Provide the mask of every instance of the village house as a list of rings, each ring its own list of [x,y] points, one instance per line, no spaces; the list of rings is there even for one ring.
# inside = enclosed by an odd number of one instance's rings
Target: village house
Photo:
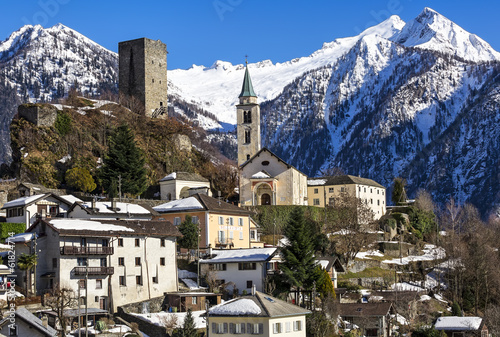
[[[320,257],[315,260],[316,264],[320,265],[322,269],[326,270],[328,273],[332,281],[334,288],[337,288],[338,273],[342,273],[346,272],[345,268],[337,257]]]
[[[160,194],[161,200],[166,200],[168,201],[181,199],[197,193],[203,193],[211,196],[210,184],[209,180],[195,173],[181,172],[173,172],[163,178],[159,181],[160,189]]]
[[[15,312],[15,323],[13,324],[9,316],[0,321],[0,336],[18,336],[41,337],[54,337],[58,336],[57,331],[48,325],[48,321],[47,317],[43,317],[40,319],[23,307],[19,307]]]
[[[470,317],[448,316],[443,317],[439,317],[434,325],[434,329],[440,331],[444,331],[448,337],[467,337],[471,336],[478,337],[489,337],[489,332],[487,327],[484,323],[482,317]]]
[[[201,270],[201,274],[211,279],[215,279],[219,285],[225,284],[229,293],[236,291],[240,294],[244,292],[249,294],[253,286],[259,291],[265,291],[265,284],[267,276],[275,271],[276,264],[271,263],[277,252],[277,248],[253,248],[251,249],[209,250],[209,255],[204,259],[200,260]]]
[[[295,305],[293,305],[258,291],[253,291],[251,295],[237,298],[211,308],[207,318],[211,336],[240,334],[245,335],[261,335],[266,337],[278,334],[284,334],[291,337],[306,337],[306,315],[311,313],[310,311]]]
[[[342,175],[338,176],[317,178],[311,178],[307,181],[308,187],[308,205],[321,207],[330,206],[334,206],[336,201],[338,201],[344,194],[358,198],[367,205],[372,212],[374,220],[377,220],[386,213],[386,188],[373,180],[349,175]]]
[[[256,227],[251,231],[251,212],[247,210],[203,194],[196,194],[187,198],[173,201],[152,208],[160,214],[159,219],[170,221],[177,226],[182,223],[187,215],[192,216],[192,222],[199,225],[200,231],[200,247],[207,248],[208,246],[222,248],[249,248],[257,245],[255,238],[258,236]]]
[[[6,203],[2,207],[6,212],[6,222],[19,223],[25,223],[27,228],[39,218],[62,218],[67,217],[68,211],[73,203],[75,198],[72,196],[59,196],[52,193],[46,193],[42,194],[36,194],[28,196],[24,196]]]
[[[176,240],[180,235],[179,231],[169,222],[164,221],[116,220],[97,221],[77,219],[40,219],[24,233],[19,235],[24,240],[18,240],[14,236],[16,259],[23,253],[28,254],[38,253],[39,259],[33,277],[28,278],[24,271],[16,270],[19,279],[15,282],[23,288],[28,279],[36,278],[36,293],[41,294],[49,292],[55,287],[67,287],[80,294],[81,304],[85,302],[85,289],[88,293],[87,306],[114,312],[118,306],[159,296],[165,292],[178,290],[176,254]]]
[[[391,315],[395,313],[392,304],[383,302],[385,303],[339,303],[339,314],[343,320],[356,325],[362,329],[362,335],[369,337],[385,337],[392,336],[392,329],[393,327],[391,319]]]
[[[93,200],[89,202],[76,202],[68,209],[67,214],[68,218],[101,220],[116,220],[120,219],[139,220],[150,220],[159,214],[152,208],[146,204],[138,204],[119,202],[113,200],[105,202],[97,202]]]

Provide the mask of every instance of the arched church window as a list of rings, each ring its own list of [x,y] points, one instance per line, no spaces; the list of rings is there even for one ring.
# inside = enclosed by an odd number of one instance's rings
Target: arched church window
[[[244,121],[242,122],[246,123],[250,123],[252,122],[251,115],[251,111],[244,111],[243,116],[244,114],[243,118],[244,116]]]
[[[244,139],[245,144],[249,144],[251,142],[250,131],[251,130],[245,130]]]

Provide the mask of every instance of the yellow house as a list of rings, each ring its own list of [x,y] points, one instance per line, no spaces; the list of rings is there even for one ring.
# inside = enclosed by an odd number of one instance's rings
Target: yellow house
[[[370,208],[373,213],[373,217],[376,221],[386,213],[386,188],[380,184],[370,179],[347,175],[316,178],[311,178],[307,181],[308,187],[308,205],[322,207],[335,205],[335,200],[345,193],[351,196],[354,196],[360,199]]]
[[[190,215],[193,222],[199,224],[200,232],[200,247],[204,248],[208,246],[222,248],[248,248],[255,247],[256,232],[252,235],[251,230],[256,231],[256,228],[251,224],[250,211],[208,196],[204,194],[196,194],[187,198],[176,200],[154,207],[154,210],[161,214],[159,219],[167,220],[178,226],[185,220],[186,215]]]

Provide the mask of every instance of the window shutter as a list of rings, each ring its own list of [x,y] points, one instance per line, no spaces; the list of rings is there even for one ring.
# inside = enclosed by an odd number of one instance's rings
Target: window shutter
[[[252,329],[252,325],[251,323],[247,323],[247,328],[248,334],[252,334],[253,333]]]
[[[263,323],[259,323],[259,332],[257,333],[262,334],[263,334]]]
[[[229,333],[234,334],[235,330],[235,324],[233,323],[229,323]]]
[[[245,323],[241,323],[241,333],[244,334],[245,334]]]
[[[223,333],[226,333],[224,334],[228,333],[228,323],[224,323],[223,326]]]
[[[213,334],[217,333],[216,324],[217,323],[212,323],[212,333],[215,333]]]

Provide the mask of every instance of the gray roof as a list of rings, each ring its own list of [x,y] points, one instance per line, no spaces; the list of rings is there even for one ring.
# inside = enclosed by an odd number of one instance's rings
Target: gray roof
[[[21,307],[16,310],[15,315],[16,315],[16,319],[19,318],[31,327],[36,329],[43,334],[47,336],[53,337],[58,335],[56,330],[49,326],[44,327],[41,320],[26,309]],[[1,320],[0,325],[2,328],[5,324],[10,322],[8,318]]]
[[[366,185],[385,189],[385,187],[371,179],[353,176],[351,175],[342,175],[338,176],[332,176],[313,178],[309,178],[309,180],[313,180],[318,179],[326,180],[326,183],[321,185],[329,186],[332,185],[346,185],[353,184]]]
[[[160,182],[164,181],[175,180],[192,181],[205,182],[209,182],[209,180],[196,173],[182,172],[174,172],[170,174],[161,179]]]
[[[310,314],[311,311],[289,303],[266,294],[257,291],[255,295],[243,296],[223,303],[217,306],[211,308],[210,316],[216,316],[220,317],[229,316],[264,317],[273,317],[294,316]],[[252,300],[256,306],[260,308],[260,313],[256,313],[252,310],[248,313],[243,313],[240,308],[239,312],[232,315],[231,314],[221,315],[213,314],[211,311],[217,308],[223,308],[223,306],[227,306],[242,300]]]

